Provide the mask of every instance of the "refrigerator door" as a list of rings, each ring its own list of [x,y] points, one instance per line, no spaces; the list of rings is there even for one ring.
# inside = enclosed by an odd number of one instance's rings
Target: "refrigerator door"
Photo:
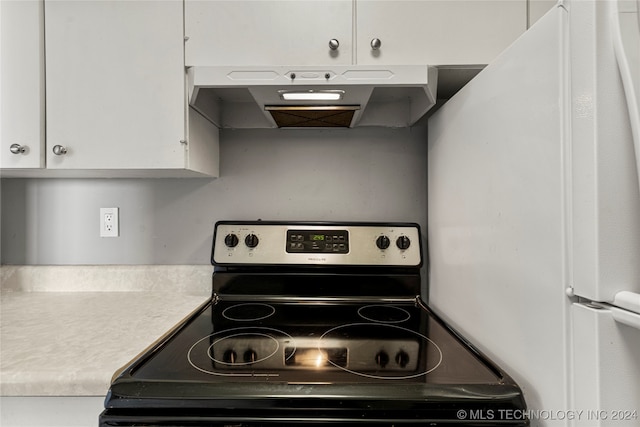
[[[599,305],[576,303],[571,307],[572,321],[573,351],[572,351],[574,386],[572,407],[575,411],[576,426],[640,426],[640,315],[632,312],[626,312],[625,317],[635,320],[637,326],[616,322],[616,315],[621,309]]]
[[[528,405],[538,416],[531,425],[564,426],[573,424],[565,412],[572,409],[610,408],[606,406],[574,406],[606,402],[615,387],[605,372],[632,356],[640,360],[638,332],[633,327],[640,286],[640,193],[629,104],[614,44],[616,4],[611,0],[572,0],[561,2],[430,118],[428,150],[428,232],[430,266],[429,305],[510,373],[522,388]],[[580,298],[611,304],[606,310],[611,327],[605,331],[604,321],[581,324],[576,312]],[[640,402],[637,366],[630,363],[624,369],[631,379],[623,386],[626,402]],[[606,340],[606,333],[615,333],[616,345]],[[582,357],[586,358],[578,370],[573,366]],[[625,52],[629,50],[628,36],[624,36]],[[596,374],[598,383],[585,383]],[[595,335],[594,326],[601,328],[601,335]]]
[[[560,6],[551,10],[430,118],[428,149],[428,235],[430,264],[429,303],[433,308],[505,369],[522,387],[529,409],[567,409],[567,343],[569,298],[564,294],[569,282],[566,272],[566,189],[569,172],[565,164],[570,155],[567,132],[568,112],[566,36],[567,10]],[[566,420],[548,421],[563,426]]]
[[[613,303],[617,293],[624,291],[640,294],[640,196],[638,166],[640,144],[638,140],[638,81],[640,77],[640,31],[636,0],[616,0],[598,1],[583,0],[570,2],[571,102],[571,125],[572,137],[571,172],[572,191],[567,195],[571,198],[571,235],[570,244],[573,261],[571,269],[573,294],[590,300]]]
[[[636,168],[640,182],[640,0],[617,0],[613,2],[612,33],[615,53],[625,93],[634,143],[636,158]]]

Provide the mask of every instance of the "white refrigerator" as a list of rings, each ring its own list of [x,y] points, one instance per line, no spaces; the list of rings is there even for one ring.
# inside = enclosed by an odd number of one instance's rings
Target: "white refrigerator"
[[[566,0],[559,3],[429,119],[428,162],[428,200],[429,302],[434,310],[514,377],[524,391],[532,426],[640,426],[640,50],[640,0]]]

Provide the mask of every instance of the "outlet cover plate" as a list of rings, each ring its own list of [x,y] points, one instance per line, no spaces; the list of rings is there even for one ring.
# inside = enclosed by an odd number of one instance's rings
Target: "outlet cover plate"
[[[119,208],[115,207],[113,208],[100,208],[100,237],[119,237]]]

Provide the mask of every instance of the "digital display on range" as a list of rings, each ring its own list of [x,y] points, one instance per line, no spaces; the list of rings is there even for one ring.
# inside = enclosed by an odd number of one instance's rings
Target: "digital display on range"
[[[349,252],[348,230],[293,230],[287,230],[287,243],[286,252],[291,253],[330,253],[345,254]]]

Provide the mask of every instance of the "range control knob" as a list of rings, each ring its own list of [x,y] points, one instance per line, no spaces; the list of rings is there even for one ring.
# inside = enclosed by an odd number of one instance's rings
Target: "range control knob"
[[[229,349],[224,352],[223,357],[223,362],[229,364],[233,364],[237,363],[237,356],[236,352],[230,349]]]
[[[389,357],[388,355],[385,351],[381,351],[376,354],[375,359],[376,364],[382,368],[385,368],[386,366],[389,362]]]
[[[254,234],[250,234],[245,237],[245,242],[246,246],[250,248],[254,248],[258,245],[259,241],[258,237]]]
[[[229,234],[225,236],[224,242],[227,247],[232,248],[238,245],[239,240],[236,234]]]
[[[376,241],[376,246],[380,249],[387,249],[390,245],[390,240],[387,236],[383,235],[381,236],[379,236]]]
[[[253,349],[249,349],[244,353],[243,358],[245,363],[252,363],[256,362],[257,358],[257,354]]]
[[[409,354],[402,350],[396,354],[395,358],[396,364],[402,368],[404,368],[408,365],[409,361]]]
[[[409,248],[411,243],[410,239],[406,236],[402,235],[403,236],[398,237],[396,241],[396,244],[399,249],[404,250],[408,249]]]

